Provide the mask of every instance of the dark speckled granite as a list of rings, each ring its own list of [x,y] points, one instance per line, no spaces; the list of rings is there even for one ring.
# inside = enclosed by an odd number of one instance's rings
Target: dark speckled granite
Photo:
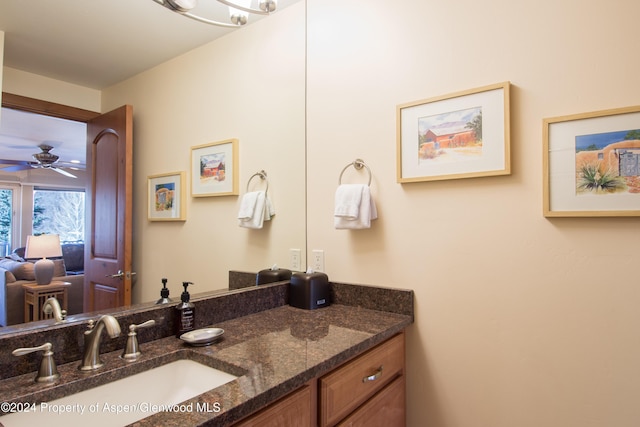
[[[249,287],[256,286],[256,277],[257,273],[245,272],[235,271],[231,270],[229,273],[229,289],[232,290],[241,289]]]
[[[135,362],[126,362],[119,358],[125,341],[103,339],[103,344],[111,344],[100,357],[106,365],[95,373],[82,373],[77,370],[79,356],[58,365],[61,377],[54,386],[34,384],[35,368],[9,379],[5,374],[13,368],[5,364],[25,359],[11,356],[13,346],[7,347],[5,336],[0,354],[4,368],[0,391],[3,401],[22,402],[37,402],[48,401],[127,376],[182,358],[189,358],[236,375],[238,379],[196,397],[187,402],[220,403],[221,412],[158,413],[135,423],[136,427],[163,426],[229,425],[284,396],[309,380],[328,372],[347,360],[363,352],[406,328],[413,320],[412,292],[354,285],[334,284],[335,304],[318,310],[302,310],[285,305],[288,285],[276,284],[252,289],[248,292],[239,292],[195,300],[199,326],[216,326],[226,330],[223,339],[210,347],[188,347],[170,333],[172,318],[167,311],[170,307],[159,307],[119,316],[120,326],[128,325],[123,320],[145,320],[151,316],[164,317],[162,325],[141,344],[143,356]],[[40,340],[53,338],[55,348],[82,347],[76,340],[83,329],[77,326],[35,333]],[[373,300],[390,304],[391,310],[364,308]],[[410,302],[410,307],[402,307],[398,300]],[[139,330],[142,339],[143,333],[152,329]],[[18,336],[17,341],[27,338]]]

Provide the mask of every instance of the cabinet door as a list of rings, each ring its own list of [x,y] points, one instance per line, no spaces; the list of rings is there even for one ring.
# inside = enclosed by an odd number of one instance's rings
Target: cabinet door
[[[235,425],[237,427],[294,427],[313,426],[312,420],[315,419],[312,400],[312,396],[316,395],[313,391],[315,388],[315,381],[313,387],[308,384],[295,391],[273,404]]]
[[[320,379],[320,426],[324,427],[334,425],[345,417],[397,377],[404,374],[404,334],[401,333],[333,371]]]
[[[338,426],[351,427],[404,427],[406,422],[405,415],[405,375],[399,377],[342,421]]]

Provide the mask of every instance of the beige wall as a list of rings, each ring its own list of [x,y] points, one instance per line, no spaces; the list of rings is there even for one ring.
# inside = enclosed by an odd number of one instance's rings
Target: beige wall
[[[542,118],[638,104],[640,58],[635,54],[636,24],[640,3],[623,0],[541,1],[518,5],[502,0],[485,3],[463,0],[457,2],[308,0],[308,249],[325,249],[326,270],[332,280],[414,289],[417,320],[408,333],[408,426],[449,427],[636,427],[640,421],[637,397],[640,393],[640,319],[637,265],[638,220],[634,218],[545,219],[542,215]],[[150,260],[144,262],[145,281],[156,282],[171,264],[200,272],[210,259],[193,259],[197,248],[191,245],[199,233],[212,233],[207,227],[214,212],[228,217],[236,210],[232,200],[190,200],[185,224],[148,224],[142,214],[147,174],[188,168],[188,146],[237,135],[243,145],[259,125],[252,121],[240,126],[232,121],[215,121],[224,108],[210,102],[214,97],[233,102],[231,91],[218,95],[211,62],[192,66],[205,74],[188,91],[202,97],[192,105],[176,85],[160,84],[163,74],[195,59],[191,54],[105,92],[104,108],[131,101],[136,111],[136,202],[138,255]],[[395,108],[398,104],[508,80],[512,82],[511,115],[512,170],[511,176],[399,185],[395,181]],[[371,230],[350,232],[332,229],[333,196],[341,169],[357,157],[363,158],[374,172],[372,187],[380,217]],[[270,239],[249,240],[230,225],[228,252],[241,251],[233,240],[261,247]],[[224,55],[226,47],[249,33],[244,31],[204,49],[208,55]],[[241,154],[243,184],[260,162],[245,150]],[[263,22],[274,22],[279,15],[299,24],[299,16],[276,14]],[[194,277],[182,272],[171,276],[171,282]],[[168,98],[175,102],[173,111],[160,107]],[[251,54],[284,55],[269,48]],[[212,259],[224,261],[224,254],[217,251]],[[195,116],[196,126],[183,125]],[[238,102],[235,109],[252,107]]]
[[[636,218],[546,219],[542,216],[542,118],[639,104],[639,57],[635,54],[640,3],[626,0],[538,1],[518,5],[504,0],[443,2],[409,1],[308,0],[309,27],[308,74],[308,250],[325,249],[326,272],[334,280],[414,289],[416,321],[408,333],[408,425],[435,427],[630,427],[640,425],[640,362],[640,295],[637,268],[640,223]],[[395,105],[503,81],[512,81],[512,174],[508,176],[400,185],[396,183]],[[373,171],[372,191],[377,200],[380,218],[369,231],[349,231],[332,229],[333,196],[341,168],[357,157],[363,158]]]
[[[2,90],[9,93],[44,100],[87,110],[99,112],[101,107],[101,91],[73,84],[12,68],[8,67],[4,67],[4,79],[2,82]]]
[[[289,248],[305,249],[304,206],[304,101],[304,3],[300,3],[121,83],[102,92],[103,112],[126,103],[134,106],[134,270],[139,272],[133,290],[134,302],[158,300],[162,277],[168,277],[172,297],[179,298],[182,281],[194,281],[193,293],[228,287],[228,270],[257,271],[275,264],[286,268],[289,264]],[[236,222],[239,200],[237,196],[192,198],[187,196],[187,222],[147,222],[147,175],[181,171],[190,172],[190,147],[230,139],[239,138],[239,180],[240,194],[246,193],[249,177],[263,169],[268,175],[270,196],[276,209],[276,217],[259,231],[240,228]],[[254,178],[251,189],[265,189],[258,178]]]

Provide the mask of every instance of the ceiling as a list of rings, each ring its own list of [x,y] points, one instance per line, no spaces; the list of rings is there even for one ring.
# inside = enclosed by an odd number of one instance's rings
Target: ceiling
[[[4,66],[99,90],[103,89],[222,36],[236,30],[209,25],[186,18],[150,0],[0,0],[0,30],[5,32]],[[60,156],[60,162],[84,157],[85,143],[84,128],[60,119],[41,118],[36,122],[29,121],[34,115],[26,113],[9,112],[4,108],[0,116],[0,159],[32,161],[31,155],[39,151],[37,146],[45,141],[54,148],[51,152]],[[214,0],[201,0],[194,12],[206,18],[229,22],[228,8]],[[276,12],[300,0],[279,0]],[[265,17],[258,15],[250,15],[249,24]],[[255,0],[252,7],[257,8]]]

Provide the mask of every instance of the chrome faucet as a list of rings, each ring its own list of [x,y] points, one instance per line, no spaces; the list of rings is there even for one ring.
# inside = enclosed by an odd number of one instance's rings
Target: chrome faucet
[[[60,323],[65,321],[66,315],[66,310],[62,310],[58,301],[55,297],[49,297],[45,302],[42,307],[43,312],[48,315],[53,314],[54,320],[55,318],[56,323]]]
[[[84,332],[84,339],[85,343],[82,363],[79,367],[79,370],[86,371],[94,370],[99,368],[104,365],[99,358],[100,345],[101,341],[102,330],[106,328],[108,334],[111,338],[115,338],[119,336],[121,331],[118,321],[111,315],[102,315],[94,325],[94,321],[90,319],[88,326],[88,330]]]

